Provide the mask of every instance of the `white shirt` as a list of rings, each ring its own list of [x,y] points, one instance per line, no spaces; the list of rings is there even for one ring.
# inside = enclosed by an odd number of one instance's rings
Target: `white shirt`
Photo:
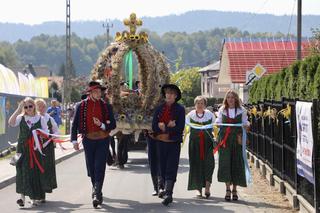
[[[59,134],[59,130],[57,124],[53,118],[47,113],[46,112],[44,116],[42,116],[46,123],[47,124],[49,120],[50,119],[52,126],[52,130],[53,134]]]
[[[248,120],[247,112],[245,108],[241,107],[239,108],[237,108],[237,110],[234,109],[236,108],[229,108],[229,117],[233,119],[234,118],[240,114],[242,114],[242,124],[245,125],[250,125],[250,122]],[[218,111],[218,115],[216,120],[215,123],[220,124],[218,123],[222,123],[222,115],[228,116],[227,115],[227,113],[223,106],[221,107],[220,107]],[[236,115],[235,112],[235,110],[236,111]]]
[[[46,132],[48,132],[48,128],[47,123],[44,119],[43,117],[38,114],[34,115],[36,116],[30,116],[21,114],[16,117],[16,120],[13,126],[14,127],[19,126],[21,122],[22,118],[23,117],[24,117],[27,124],[30,130],[35,123],[37,123],[41,118],[41,129],[45,131]]]
[[[189,123],[191,122],[191,119],[196,122],[201,123],[203,123],[209,121],[211,119],[213,124],[214,122],[215,124],[216,117],[212,112],[206,109],[204,111],[204,115],[202,114],[198,114],[198,117],[196,111],[197,110],[193,110],[188,113],[186,117],[186,122]]]

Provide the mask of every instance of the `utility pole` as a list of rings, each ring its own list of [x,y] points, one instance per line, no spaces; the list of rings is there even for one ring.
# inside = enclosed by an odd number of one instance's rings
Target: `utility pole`
[[[301,42],[302,32],[301,28],[302,22],[302,0],[298,0],[297,15],[297,60],[301,60],[302,56],[301,55]]]
[[[70,0],[66,0],[66,64],[65,68],[64,85],[64,103],[66,103],[70,101],[71,88],[70,87],[70,79],[72,74],[71,67],[71,24],[71,19]]]
[[[102,25],[104,29],[105,28],[106,28],[107,38],[107,46],[109,46],[110,42],[110,28],[113,28],[113,23],[111,23],[109,19],[106,19],[106,22],[102,24],[104,25]]]
[[[64,106],[66,107],[68,102],[70,102],[71,88],[70,86],[72,73],[71,68],[71,59],[71,17],[70,0],[66,0],[66,61],[65,72],[63,90],[64,99],[63,97]],[[70,130],[70,119],[66,117],[65,128],[66,134],[69,134]]]

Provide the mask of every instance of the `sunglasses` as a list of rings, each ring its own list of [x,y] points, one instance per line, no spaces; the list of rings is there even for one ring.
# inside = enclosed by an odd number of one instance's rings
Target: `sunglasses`
[[[29,108],[30,109],[34,107],[33,105],[27,105],[29,106],[24,106],[24,109],[28,109]]]

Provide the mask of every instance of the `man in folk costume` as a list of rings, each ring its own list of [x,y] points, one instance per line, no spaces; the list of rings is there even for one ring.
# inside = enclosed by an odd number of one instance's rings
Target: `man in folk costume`
[[[103,202],[102,191],[103,182],[104,182],[105,173],[107,157],[107,152],[109,145],[109,132],[116,128],[116,124],[113,113],[112,106],[104,102],[101,97],[106,88],[102,86],[99,82],[91,81],[87,90],[88,97],[77,104],[76,110],[71,129],[71,140],[74,145],[74,150],[79,150],[79,146],[77,142],[77,134],[80,133],[83,137],[83,144],[85,153],[87,170],[88,170],[88,176],[90,176],[93,188],[92,196],[94,209]]]
[[[159,165],[159,173],[161,181],[164,181],[165,188],[164,199],[161,203],[166,206],[173,201],[172,197],[174,184],[176,180],[180,155],[180,145],[182,141],[182,137],[185,124],[185,111],[184,107],[177,103],[181,98],[181,91],[176,85],[172,84],[166,84],[162,86],[161,91],[162,94],[165,98],[165,103],[157,107],[154,114],[152,125],[153,134],[153,138],[157,143],[157,154]]]

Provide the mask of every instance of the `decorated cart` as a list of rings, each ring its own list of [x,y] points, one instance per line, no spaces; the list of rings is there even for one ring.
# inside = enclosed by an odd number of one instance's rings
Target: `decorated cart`
[[[130,18],[123,21],[124,25],[129,26],[129,31],[117,32],[113,43],[105,49],[97,61],[91,73],[93,80],[100,80],[108,87],[108,98],[113,106],[117,123],[117,131],[128,131],[136,132],[136,135],[144,129],[148,130],[151,129],[152,116],[154,109],[162,99],[160,90],[162,85],[169,82],[169,66],[164,56],[153,47],[149,42],[147,33],[143,32],[137,32],[137,27],[142,25],[142,20],[136,18],[136,13],[131,13]],[[132,55],[136,56],[138,63],[138,79],[141,83],[141,89],[137,92],[133,92],[133,71],[131,67],[125,72],[125,67],[132,62]],[[127,95],[122,95],[124,91],[119,82],[126,81],[128,84]]]

